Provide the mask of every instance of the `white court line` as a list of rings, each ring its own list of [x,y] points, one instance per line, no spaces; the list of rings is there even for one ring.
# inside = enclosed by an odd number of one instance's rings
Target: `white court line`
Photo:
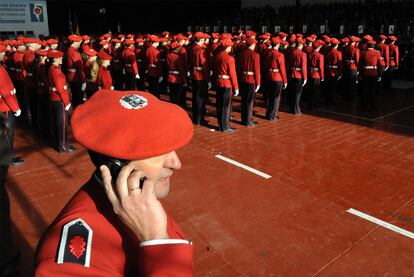
[[[405,108],[392,112],[376,118],[372,120],[375,121],[379,119],[382,119],[386,117],[390,116],[403,111],[410,109],[413,107],[414,107],[414,105],[410,105],[412,106],[409,106]]]
[[[336,112],[328,110],[322,109],[318,109],[318,111],[320,111],[334,114],[353,118],[361,119],[369,121],[373,121],[373,119],[371,119],[364,117],[348,114],[344,113]]]
[[[248,166],[233,160],[228,158],[221,155],[216,155],[215,157],[222,160],[244,169],[260,176],[266,179],[270,179],[272,176],[257,170]]]
[[[355,215],[362,218],[379,225],[385,228],[396,232],[408,237],[412,239],[414,239],[414,233],[408,231],[394,225],[386,222],[354,209],[351,208],[347,210],[347,212]]]

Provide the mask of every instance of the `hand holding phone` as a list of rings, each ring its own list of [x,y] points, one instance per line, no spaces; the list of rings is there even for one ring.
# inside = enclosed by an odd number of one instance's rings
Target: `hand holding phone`
[[[119,175],[112,184],[112,175],[107,165],[100,166],[100,170],[105,189],[106,194],[113,207],[114,211],[120,218],[136,235],[141,242],[144,241],[158,239],[168,239],[167,224],[167,216],[161,204],[158,200],[155,194],[153,181],[145,177],[144,172],[136,170],[133,165],[128,164],[120,168]],[[139,187],[142,181],[142,188]]]

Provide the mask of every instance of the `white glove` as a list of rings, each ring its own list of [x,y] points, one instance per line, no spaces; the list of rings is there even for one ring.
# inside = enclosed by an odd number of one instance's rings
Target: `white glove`
[[[135,77],[136,79],[140,79],[140,75],[138,74],[136,74]]]
[[[86,90],[86,82],[84,83],[82,83],[81,90],[84,91]]]
[[[258,85],[255,90],[256,94],[259,90],[260,88],[260,85]]]
[[[145,73],[146,75],[148,72],[148,70],[146,70]]]
[[[187,72],[187,77],[189,77],[190,76],[190,72],[188,70]]]
[[[395,67],[395,71],[396,70],[400,67],[396,66],[398,67]]]
[[[304,87],[306,85],[307,81],[308,80],[304,80],[303,83],[302,87]]]
[[[381,80],[381,77],[378,77],[377,80],[379,82],[381,82],[382,78]]]
[[[11,95],[17,94],[16,93],[16,89],[14,87],[12,91],[11,89]]]
[[[211,69],[210,71],[210,76],[212,76],[213,75],[213,71]]]
[[[388,67],[387,67],[383,70],[386,71],[390,68]]]
[[[342,75],[340,75],[337,80],[339,81],[342,77]]]
[[[114,90],[114,86],[111,86],[111,90]]]
[[[288,84],[286,83],[284,84],[283,85],[283,90],[285,90],[286,89]]]
[[[324,79],[321,79],[321,82],[324,82]]]
[[[21,109],[19,109],[13,114],[17,117],[19,117],[21,114]]]
[[[66,111],[70,111],[69,110],[71,106],[70,102],[65,108]]]
[[[126,74],[126,70],[124,69],[122,69],[122,74],[125,75]]]
[[[158,80],[159,84],[160,83],[163,81],[163,77],[161,75]]]
[[[208,89],[211,89],[212,85],[212,83],[210,82],[208,82]]]
[[[239,89],[236,89],[234,92],[234,96],[238,96],[239,94]]]

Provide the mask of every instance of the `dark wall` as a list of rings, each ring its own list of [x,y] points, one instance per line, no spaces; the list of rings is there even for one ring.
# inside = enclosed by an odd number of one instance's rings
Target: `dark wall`
[[[176,32],[182,32],[187,31],[186,27],[194,22],[201,23],[205,20],[207,23],[212,16],[217,17],[224,16],[227,11],[231,10],[240,9],[241,0],[213,1],[170,1],[172,0],[134,1],[121,0],[115,1],[98,1],[94,0],[80,1],[56,0],[47,0],[50,34],[61,34],[65,35],[69,33],[68,20],[70,10],[72,13],[72,21],[74,21],[75,12],[79,25],[81,34],[94,33],[102,33],[107,32],[109,28],[113,33],[117,33],[117,23],[121,22],[121,30],[123,33],[132,32],[160,32],[164,30]],[[106,14],[99,13],[100,8],[106,8]]]

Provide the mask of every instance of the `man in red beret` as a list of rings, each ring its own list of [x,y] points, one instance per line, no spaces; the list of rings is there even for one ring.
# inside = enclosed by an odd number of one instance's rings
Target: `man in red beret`
[[[397,40],[398,39],[394,36],[389,36],[389,39],[390,43],[388,44],[389,50],[389,57],[390,61],[389,64],[389,68],[387,72],[384,77],[385,77],[384,84],[385,88],[391,88],[392,84],[393,75],[394,71],[398,69],[399,65],[399,49],[397,45],[395,44]]]
[[[307,82],[307,59],[306,55],[302,50],[304,46],[305,42],[302,38],[297,38],[295,42],[297,46],[293,50],[288,57],[289,61],[290,70],[289,95],[288,99],[291,112],[297,115],[302,114],[300,107],[301,96],[303,91],[303,88]]]
[[[160,98],[160,84],[163,80],[162,71],[162,64],[160,55],[161,55],[160,51],[158,48],[160,41],[159,37],[154,35],[150,35],[149,40],[151,44],[146,51],[145,55],[147,67],[147,74],[148,86],[149,92],[158,98]]]
[[[167,78],[168,85],[170,89],[170,101],[184,108],[186,107],[186,90],[187,86],[186,79],[187,67],[185,57],[180,54],[181,45],[177,42],[173,42],[171,45],[171,49],[170,53],[168,53],[166,58],[167,70],[168,73]]]
[[[253,126],[257,125],[253,122],[253,115],[254,95],[260,88],[261,83],[260,64],[260,56],[255,50],[257,43],[255,39],[251,38],[247,38],[246,43],[247,47],[241,51],[237,57],[237,61],[236,66],[240,84],[241,104],[241,114],[242,124],[246,126]]]
[[[309,101],[311,110],[319,106],[320,89],[320,84],[324,81],[325,77],[325,73],[324,72],[325,68],[324,63],[324,56],[319,52],[325,43],[321,40],[316,40],[313,44],[314,49],[309,55],[309,80],[310,80],[308,88],[310,101]]]
[[[339,44],[340,44],[339,40],[335,38],[331,38],[330,42],[331,44],[331,50],[327,53],[326,58],[326,70],[327,80],[326,101],[328,105],[333,104],[333,98],[337,91],[338,87],[338,81],[342,78],[343,66],[343,62],[342,53],[338,49]]]
[[[131,39],[127,39],[126,41],[125,39],[125,47],[122,54],[123,59],[123,63],[124,69],[123,68],[125,89],[128,90],[135,90],[136,80],[140,78],[138,66],[136,60],[136,56],[134,50],[135,46],[134,45],[135,41]]]
[[[224,39],[220,41],[222,51],[216,55],[214,63],[213,73],[216,78],[216,96],[217,114],[217,118],[220,132],[234,132],[234,129],[229,126],[230,114],[229,115],[230,109],[231,101],[233,90],[236,97],[239,93],[239,89],[236,70],[235,58],[228,54],[232,51],[233,42],[229,39]]]
[[[181,169],[181,163],[175,151],[188,143],[193,133],[193,127],[187,113],[176,105],[161,101],[149,93],[134,91],[123,92],[101,90],[74,112],[71,123],[75,139],[86,148],[96,169],[90,179],[74,196],[44,234],[38,246],[35,260],[37,276],[135,276],[194,276],[192,260],[192,244],[172,218],[164,209],[159,199],[166,197],[170,189],[170,181],[174,171]]]
[[[67,51],[67,80],[69,84],[71,90],[73,107],[75,109],[79,104],[83,103],[83,99],[84,93],[86,89],[86,80],[82,58],[78,50],[82,41],[82,37],[75,35],[71,35],[67,38],[71,43],[71,44]]]
[[[360,55],[359,49],[356,46],[356,37],[352,36],[350,38],[350,42],[343,50],[343,62],[344,68],[343,66],[344,85],[343,96],[345,100],[353,100],[354,95],[357,86],[358,70]]]

